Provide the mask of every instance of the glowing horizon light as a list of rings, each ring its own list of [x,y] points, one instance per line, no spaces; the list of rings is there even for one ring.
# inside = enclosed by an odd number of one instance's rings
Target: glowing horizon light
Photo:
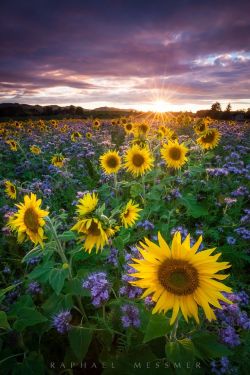
[[[162,113],[166,112],[168,111],[168,107],[169,105],[166,101],[162,100],[158,100],[153,103],[152,104],[152,108],[153,112]]]

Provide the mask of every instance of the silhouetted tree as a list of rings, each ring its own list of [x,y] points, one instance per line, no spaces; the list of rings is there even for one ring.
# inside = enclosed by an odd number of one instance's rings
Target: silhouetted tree
[[[222,111],[221,106],[222,105],[218,102],[214,102],[216,103],[212,104],[211,109],[211,111],[216,112],[221,112]]]
[[[231,112],[232,108],[231,104],[229,102],[226,108],[226,112]]]

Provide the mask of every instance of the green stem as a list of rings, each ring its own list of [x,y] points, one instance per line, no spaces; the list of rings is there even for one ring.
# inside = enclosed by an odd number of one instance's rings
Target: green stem
[[[114,184],[115,196],[117,199],[118,195],[118,184],[117,177],[117,173],[114,173]]]
[[[170,333],[170,341],[172,341],[176,340],[177,328],[178,330],[179,316],[180,318],[179,314],[178,314],[174,323],[174,325],[172,331]]]

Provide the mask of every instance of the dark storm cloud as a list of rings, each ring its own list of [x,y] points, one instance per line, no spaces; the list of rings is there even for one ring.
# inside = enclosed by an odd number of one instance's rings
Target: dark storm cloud
[[[250,54],[250,24],[249,19],[250,1],[205,1],[181,0],[177,1],[107,0],[91,1],[85,0],[37,1],[2,1],[0,8],[0,78],[2,95],[1,100],[15,89],[17,93],[28,94],[37,93],[40,89],[64,86],[79,89],[81,93],[87,90],[94,90],[89,97],[98,98],[98,79],[109,79],[136,78],[141,79],[127,95],[124,91],[120,99],[126,100],[132,91],[135,98],[139,98],[140,90],[151,90],[150,83],[160,81],[167,77],[166,83],[170,89],[179,94],[180,101],[184,95],[192,99],[215,96],[227,98],[229,87],[233,88],[232,97],[249,98]],[[101,86],[99,93],[112,98],[113,94],[108,92],[110,84],[106,83],[106,95]]]

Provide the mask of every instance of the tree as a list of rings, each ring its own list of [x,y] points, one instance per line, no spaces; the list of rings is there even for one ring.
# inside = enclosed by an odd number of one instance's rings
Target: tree
[[[212,104],[211,109],[211,111],[216,112],[222,111],[221,106],[222,105],[218,102],[214,102],[216,103]]]
[[[226,108],[226,112],[231,112],[232,108],[231,104],[229,102]]]

